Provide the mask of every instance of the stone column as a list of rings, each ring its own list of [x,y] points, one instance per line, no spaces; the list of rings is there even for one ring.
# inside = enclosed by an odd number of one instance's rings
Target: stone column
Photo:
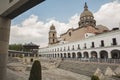
[[[6,66],[7,62],[8,50],[9,40],[10,28],[11,20],[6,18],[4,18],[0,16],[0,80],[6,80],[6,68],[7,70]]]
[[[108,58],[110,58],[111,60],[112,56],[111,58],[111,53],[112,52],[108,51]]]

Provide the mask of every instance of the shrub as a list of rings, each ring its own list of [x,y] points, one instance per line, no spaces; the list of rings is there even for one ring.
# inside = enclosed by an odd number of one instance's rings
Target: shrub
[[[91,80],[100,80],[98,76],[93,75],[91,78]]]
[[[22,56],[20,53],[19,58],[23,58],[23,54]]]
[[[29,80],[42,80],[41,67],[41,65],[39,61],[37,60],[35,60],[32,66],[30,73]]]

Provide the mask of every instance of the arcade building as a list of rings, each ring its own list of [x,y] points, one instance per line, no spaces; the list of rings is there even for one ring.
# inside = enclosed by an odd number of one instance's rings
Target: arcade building
[[[79,27],[75,29],[71,28],[65,33],[61,34],[60,37],[57,37],[57,32],[53,23],[50,27],[49,34],[49,38],[48,46],[43,48],[41,48],[39,49],[39,53],[42,57],[59,58],[66,58],[79,59],[77,58],[85,59],[83,58],[90,59],[120,59],[120,32],[119,28],[114,28],[111,30],[109,30],[106,26],[100,25],[96,25],[96,21],[93,14],[88,8],[87,3],[85,3],[83,12],[81,13],[80,17],[80,21],[78,23]]]

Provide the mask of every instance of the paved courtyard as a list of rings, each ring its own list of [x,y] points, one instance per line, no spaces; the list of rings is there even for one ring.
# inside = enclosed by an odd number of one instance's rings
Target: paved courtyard
[[[44,70],[43,73],[43,80],[90,80],[90,78],[86,76],[78,74],[68,71],[67,71],[60,69],[52,69],[50,70]]]
[[[62,70],[63,69],[59,69],[55,68],[57,69],[43,70],[42,73],[43,73],[42,76],[43,80],[90,80],[90,78],[86,76],[78,74],[68,71]],[[28,80],[28,75],[29,77],[28,73],[29,74],[28,72],[24,73],[25,72],[16,72],[8,69],[7,72],[8,70],[7,74],[8,72],[7,76],[7,80]]]

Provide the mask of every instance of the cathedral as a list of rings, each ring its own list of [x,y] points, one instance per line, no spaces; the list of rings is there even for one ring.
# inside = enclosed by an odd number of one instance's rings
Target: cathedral
[[[111,30],[109,30],[106,26],[100,25],[96,25],[96,21],[93,14],[88,8],[87,3],[85,3],[83,12],[81,13],[78,24],[78,28],[73,29],[73,28],[68,29],[67,32],[64,33],[59,36],[61,37],[57,37],[57,32],[55,27],[53,23],[50,27],[48,39],[49,39],[48,46],[43,48],[40,48],[39,50],[39,54],[44,57],[57,58],[71,58],[75,59],[80,58],[85,58],[89,59],[93,58],[100,59],[120,59],[120,32],[119,28],[115,28]]]
[[[59,43],[62,41],[63,42],[69,42],[81,40],[86,38],[87,37],[94,35],[101,34],[101,33],[109,31],[110,30],[106,27],[101,25],[96,26],[96,20],[95,20],[93,15],[91,11],[89,11],[87,4],[88,3],[85,3],[84,10],[81,14],[80,17],[80,21],[78,23],[79,27],[75,29],[72,28],[67,31],[67,32],[60,35],[60,41],[57,37],[57,32],[54,25],[52,24],[50,28],[49,35],[49,45],[51,45]]]

